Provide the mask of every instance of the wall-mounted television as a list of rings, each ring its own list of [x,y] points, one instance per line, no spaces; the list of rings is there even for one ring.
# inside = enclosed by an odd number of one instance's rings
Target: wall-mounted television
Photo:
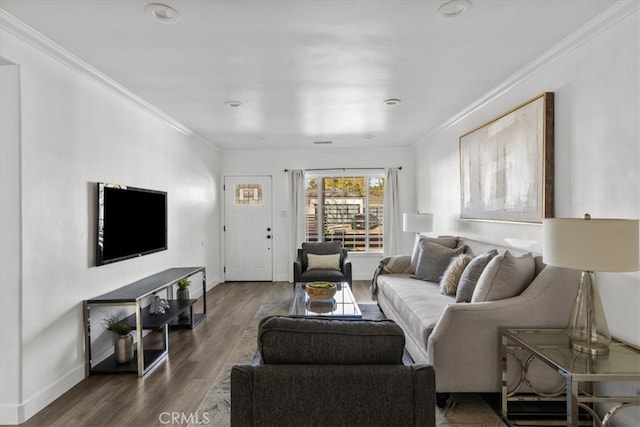
[[[109,183],[97,183],[98,195],[98,212],[96,265],[103,265],[165,250],[167,249],[167,192],[151,190]]]

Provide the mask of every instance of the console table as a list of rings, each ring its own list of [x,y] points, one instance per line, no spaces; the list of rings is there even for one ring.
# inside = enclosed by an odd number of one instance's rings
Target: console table
[[[509,413],[508,402],[523,401],[566,401],[566,420],[557,425],[576,426],[580,425],[579,408],[589,414],[592,419],[588,424],[606,427],[610,425],[612,418],[622,409],[629,406],[640,406],[640,396],[609,396],[598,395],[595,385],[599,382],[640,381],[640,349],[616,339],[611,342],[608,355],[596,356],[576,351],[571,348],[565,329],[511,329],[501,328],[500,332],[502,343],[502,416],[507,419]],[[564,377],[566,385],[556,392],[547,393],[541,392],[521,394],[518,389],[528,381],[527,369],[535,358],[556,371]],[[521,377],[517,384],[509,385],[507,379],[507,358],[509,354],[514,355],[517,350],[522,350],[530,356],[524,360],[514,357],[520,364]],[[612,405],[610,410],[600,419],[592,407],[595,402]],[[547,420],[532,424],[530,420],[524,424],[552,425]]]
[[[179,267],[168,269],[124,286],[115,290],[83,302],[83,309],[85,329],[85,376],[101,373],[136,372],[140,378],[168,356],[168,326],[192,328],[206,316],[206,274],[205,267]],[[114,354],[93,367],[92,362],[91,331],[91,308],[103,306],[134,306],[134,313],[124,319],[135,331],[136,347],[134,358],[131,362],[123,364],[116,363]],[[194,313],[193,309],[196,299],[178,300],[173,298],[173,286],[182,279],[198,274],[202,273],[203,309],[202,313]],[[141,307],[142,299],[152,296],[158,292],[166,292],[167,298],[170,305],[169,310],[164,314],[150,314],[149,306]],[[143,330],[161,330],[163,335],[163,347],[159,349],[144,349],[143,340]],[[184,320],[178,316],[188,310],[188,316]]]

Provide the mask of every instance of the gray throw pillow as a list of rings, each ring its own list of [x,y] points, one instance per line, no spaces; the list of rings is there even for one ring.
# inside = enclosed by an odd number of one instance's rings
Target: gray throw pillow
[[[421,241],[427,241],[440,244],[449,248],[456,248],[458,242],[458,238],[453,236],[443,236],[435,238],[421,235],[416,235],[415,241],[413,250],[411,258],[411,265],[409,271],[413,274],[416,270],[420,253]]]
[[[465,269],[460,278],[456,292],[455,302],[470,302],[472,298],[477,282],[485,268],[492,258],[498,255],[498,250],[493,249],[477,256],[471,260]]]
[[[426,240],[420,241],[420,253],[414,278],[438,283],[446,270],[452,258],[465,252],[467,247],[466,245],[456,249],[452,249],[437,243]]]
[[[520,294],[530,283],[533,280],[535,271],[535,262],[531,253],[524,254],[520,257],[515,257],[507,250],[504,254],[497,256],[490,261],[480,277],[472,297],[471,302],[495,301],[516,296]]]

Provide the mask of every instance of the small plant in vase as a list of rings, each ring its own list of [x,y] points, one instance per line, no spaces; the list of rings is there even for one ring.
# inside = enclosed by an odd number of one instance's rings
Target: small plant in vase
[[[114,341],[116,362],[121,364],[123,363],[127,363],[133,359],[134,355],[133,338],[130,333],[132,330],[131,326],[125,323],[115,315],[110,313],[103,320],[103,324],[104,328],[114,333]]]
[[[190,298],[189,286],[191,285],[191,281],[187,278],[182,278],[177,284],[178,288],[177,293],[177,300],[189,300]],[[179,315],[179,319],[189,319],[189,314],[186,310]]]

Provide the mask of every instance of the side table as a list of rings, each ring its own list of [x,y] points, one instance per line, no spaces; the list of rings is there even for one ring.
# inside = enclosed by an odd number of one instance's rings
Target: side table
[[[518,329],[500,328],[502,351],[502,399],[501,404],[503,418],[508,419],[509,402],[528,400],[535,401],[553,400],[554,396],[539,393],[534,395],[528,391],[524,395],[520,389],[523,384],[528,382],[527,369],[535,358],[565,377],[565,387],[557,394],[566,394],[566,426],[579,426],[579,408],[585,411],[593,418],[593,424],[605,427],[609,426],[613,417],[622,409],[629,406],[640,406],[640,396],[603,396],[598,394],[597,382],[640,381],[640,349],[615,338],[610,345],[608,355],[594,356],[571,349],[565,329]],[[524,360],[516,357],[521,366],[521,378],[518,384],[509,385],[507,378],[507,360],[509,354],[514,355],[520,351],[530,355]],[[592,407],[594,403],[602,403],[612,406],[601,420]],[[542,421],[540,425],[551,425]]]

